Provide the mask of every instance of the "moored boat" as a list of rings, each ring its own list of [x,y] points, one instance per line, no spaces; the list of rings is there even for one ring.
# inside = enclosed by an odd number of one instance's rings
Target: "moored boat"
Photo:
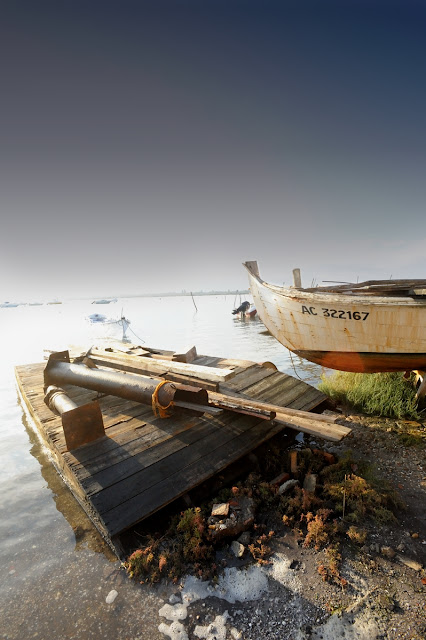
[[[372,372],[426,370],[426,280],[383,280],[310,288],[277,286],[266,282],[260,277],[257,262],[244,262],[249,275],[249,285],[259,317],[273,336],[289,350],[308,360],[329,368],[355,372]]]
[[[242,318],[247,317],[251,317],[251,318],[255,317],[257,312],[254,304],[247,301],[243,301],[238,308],[235,308],[232,312],[232,314]]]
[[[122,334],[122,338],[125,338],[127,330],[131,323],[123,314],[118,318],[111,317],[107,317],[106,315],[98,313],[94,313],[86,316],[86,321],[91,325],[95,327],[101,327],[109,333],[116,331],[117,329],[121,330]]]

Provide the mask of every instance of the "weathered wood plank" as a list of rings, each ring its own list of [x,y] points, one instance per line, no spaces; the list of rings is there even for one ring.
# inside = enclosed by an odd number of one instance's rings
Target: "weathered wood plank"
[[[152,373],[157,373],[160,369],[164,376],[164,370],[174,373],[189,375],[193,377],[215,382],[225,381],[233,377],[234,373],[231,369],[222,369],[199,365],[191,363],[183,363],[156,359],[153,357],[147,358],[137,357],[137,362],[141,363],[146,371]],[[93,360],[96,358],[118,362],[128,363],[129,366],[134,366],[136,358],[130,355],[124,354],[117,355],[97,348],[92,348],[88,355]]]
[[[228,389],[231,391],[240,392],[244,391],[248,387],[264,379],[274,375],[275,371],[260,366],[249,370],[248,372],[243,371],[243,372],[236,374],[232,381],[225,383],[227,384],[221,383],[219,388],[221,392],[226,393]]]
[[[244,438],[237,436],[225,443],[217,442],[216,448],[199,455],[196,459],[186,461],[186,466],[174,467],[174,473],[161,476],[156,485],[144,490],[142,494],[135,495],[125,502],[102,514],[103,520],[114,535],[139,522],[141,510],[148,515],[152,515],[162,507],[186,492],[188,486],[194,486],[206,480],[225,467],[245,455],[281,430],[281,426],[269,422],[270,427],[267,431],[257,420],[253,426],[245,431]]]
[[[134,438],[123,446],[122,445],[112,448],[101,456],[97,456],[84,464],[74,465],[73,468],[80,482],[86,479],[91,478],[103,488],[118,481],[123,474],[123,467],[116,466],[121,463],[132,459],[132,465],[138,460],[139,469],[142,461],[145,467],[148,457],[144,454],[152,447],[157,447],[164,442],[171,439],[176,440],[181,437],[184,432],[190,430],[194,425],[187,422],[176,423],[173,420],[168,431],[160,430],[152,425],[146,425],[139,433],[138,437]]]
[[[181,468],[189,459],[196,460],[217,446],[217,442],[225,443],[248,430],[255,419],[237,416],[239,417],[225,424],[216,418],[204,418],[178,442],[172,444],[166,442],[158,447],[159,451],[148,452],[150,456],[159,456],[154,467],[139,467],[137,472],[124,478],[118,483],[104,489],[92,497],[93,502],[98,510],[102,513],[112,508],[115,504],[128,499],[155,484],[165,475],[167,475],[173,470]],[[200,446],[190,446],[198,442]]]

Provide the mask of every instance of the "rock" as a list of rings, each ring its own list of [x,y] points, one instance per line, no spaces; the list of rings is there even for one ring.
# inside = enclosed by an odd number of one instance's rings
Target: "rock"
[[[245,546],[247,546],[250,542],[250,534],[248,531],[244,531],[240,536],[239,535],[238,542]]]
[[[181,603],[181,598],[176,594],[171,594],[169,598],[169,603],[173,605],[174,604],[179,603],[177,602]]]
[[[218,504],[213,504],[211,515],[214,516],[227,516],[229,512],[229,503],[220,503]]]
[[[231,543],[230,547],[231,551],[232,551],[236,558],[240,558],[244,555],[245,549],[244,545],[239,542],[235,540]]]
[[[295,479],[290,479],[279,487],[278,492],[278,494],[282,495],[289,492],[292,489],[296,486],[299,485],[299,481]]]
[[[210,538],[215,540],[227,537],[231,537],[235,538],[243,532],[250,528],[254,522],[254,502],[252,498],[246,496],[242,496],[237,499],[237,506],[230,506],[229,511],[229,517],[223,518],[219,522],[214,516],[210,516],[208,521]]]
[[[317,480],[317,475],[315,474],[307,474],[304,480],[303,487],[307,492],[314,493],[315,491]]]
[[[112,604],[115,600],[118,595],[118,592],[115,590],[111,590],[108,594],[105,601],[106,601],[107,604]]]
[[[389,546],[382,546],[380,550],[381,554],[385,557],[390,558],[394,558],[396,554],[396,552]]]
[[[406,566],[416,571],[420,571],[422,569],[422,565],[418,562],[400,555],[398,553],[397,557],[397,560]]]

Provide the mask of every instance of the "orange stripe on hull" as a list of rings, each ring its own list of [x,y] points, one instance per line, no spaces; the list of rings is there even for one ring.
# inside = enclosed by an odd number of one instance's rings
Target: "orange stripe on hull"
[[[332,369],[345,371],[366,373],[399,371],[416,370],[426,370],[426,353],[414,354],[371,353],[353,352],[323,351],[298,350],[294,352],[301,357],[325,367]]]

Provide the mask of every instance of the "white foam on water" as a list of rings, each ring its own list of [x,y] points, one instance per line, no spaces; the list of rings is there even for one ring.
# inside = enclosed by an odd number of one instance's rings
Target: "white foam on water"
[[[291,561],[284,554],[276,553],[271,558],[272,562],[263,569],[267,575],[292,591],[293,594],[302,594],[302,585],[294,570],[290,569]]]
[[[194,630],[194,635],[200,639],[209,640],[226,640],[227,633],[226,622],[229,617],[227,610],[223,615],[217,615],[214,621],[208,625],[204,626],[196,626]]]
[[[169,626],[164,623],[161,623],[158,628],[160,632],[167,636],[172,640],[189,640],[185,627],[179,621],[174,621]]]
[[[169,604],[165,604],[159,611],[159,615],[164,617],[169,620],[173,621],[177,621],[186,619],[187,615],[187,605],[180,603],[173,605]]]
[[[167,603],[159,610],[159,615],[173,622],[169,625],[162,623],[158,627],[160,632],[166,635],[172,640],[187,640],[188,637],[185,628],[180,621],[186,619],[188,606],[196,601],[210,597],[216,597],[232,603],[259,599],[268,589],[268,577],[263,568],[255,565],[246,569],[226,568],[220,577],[217,586],[213,586],[210,582],[204,581],[192,576],[187,576],[183,585],[181,594],[183,602],[172,605]],[[223,639],[226,639],[226,621],[228,616],[227,612],[222,616],[217,616],[213,625],[207,625],[206,627],[198,626],[196,628],[200,638],[221,640],[223,632]]]

